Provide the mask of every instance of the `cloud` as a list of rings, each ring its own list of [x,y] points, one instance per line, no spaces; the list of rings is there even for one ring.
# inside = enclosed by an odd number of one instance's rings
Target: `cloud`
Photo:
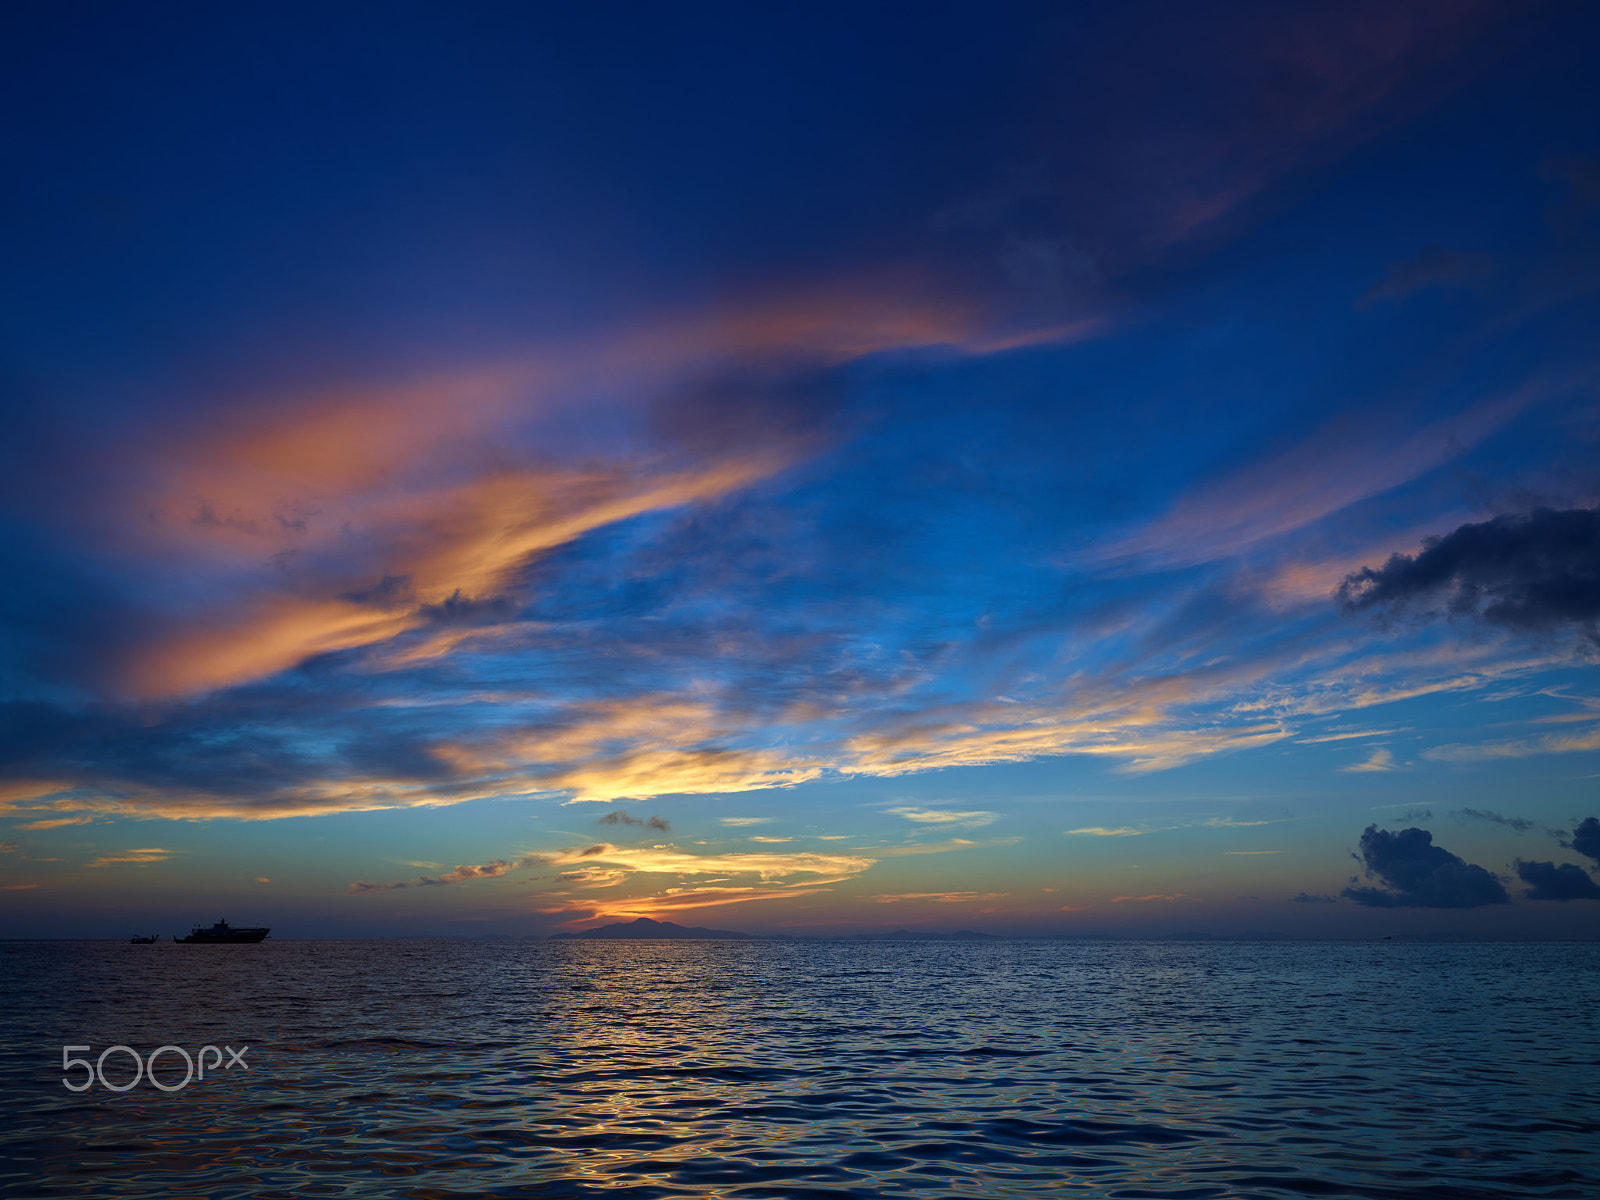
[[[1250,850],[1248,851],[1230,851],[1222,852],[1226,855],[1266,855],[1284,853],[1280,850]]]
[[[631,872],[623,869],[583,868],[579,870],[561,873],[556,877],[564,884],[584,889],[616,886],[630,877]]]
[[[72,817],[36,820],[14,826],[20,830],[41,830],[88,823],[93,822],[96,818],[90,815]]]
[[[954,838],[938,843],[914,843],[905,845],[875,849],[871,852],[883,857],[915,856],[928,854],[952,852],[972,849],[1013,845],[1023,840],[1019,835],[1001,838],[991,838],[980,841],[958,838]]]
[[[254,882],[263,883],[270,883],[271,879],[268,877],[257,877]]]
[[[1373,772],[1387,772],[1395,769],[1392,752],[1386,748],[1374,748],[1366,760],[1340,768],[1341,771],[1350,773]]]
[[[763,852],[710,855],[693,855],[665,846],[626,849],[602,842],[592,846],[542,854],[529,854],[513,860],[497,860],[486,864],[459,866],[448,874],[388,884],[377,884],[361,881],[351,884],[348,891],[355,894],[412,887],[445,886],[505,875],[511,871],[537,867],[583,865],[581,872],[570,872],[560,877],[583,886],[608,886],[631,874],[725,875],[754,874],[764,881],[800,874],[851,877],[873,866],[876,858],[808,853],[775,854]]]
[[[1395,554],[1380,568],[1365,567],[1346,577],[1335,596],[1347,613],[1370,613],[1389,618],[1400,616],[1470,618],[1520,631],[1550,631],[1569,627],[1582,629],[1595,639],[1595,622],[1600,616],[1600,509],[1539,510],[1523,515],[1503,515],[1482,523],[1462,525],[1447,535],[1428,539],[1416,555]]]
[[[877,903],[892,903],[922,901],[940,903],[966,903],[999,899],[1004,897],[1004,893],[984,893],[969,891],[910,893],[879,895],[867,897]]]
[[[1562,841],[1563,846],[1574,850],[1600,864],[1600,819],[1591,816],[1584,819],[1574,829],[1570,842]]]
[[[1450,815],[1462,820],[1476,820],[1506,827],[1517,833],[1522,833],[1535,828],[1537,823],[1527,818],[1509,817],[1487,810],[1479,810],[1468,807],[1453,811]]]
[[[887,811],[916,823],[974,828],[990,824],[999,819],[1002,814],[986,811],[964,811],[921,809],[913,807],[895,807]]]
[[[1334,904],[1338,902],[1338,898],[1333,896],[1300,892],[1292,898],[1295,903],[1315,904]]]
[[[178,597],[145,609],[139,637],[113,648],[114,687],[148,699],[227,687],[278,674],[319,655],[379,646],[445,621],[498,612],[538,561],[586,536],[641,517],[712,502],[776,474],[827,442],[817,416],[833,407],[816,381],[868,355],[896,348],[969,345],[975,353],[994,340],[973,308],[903,285],[893,299],[881,286],[842,281],[825,289],[796,289],[721,311],[671,314],[641,325],[541,346],[514,360],[389,385],[284,397],[214,415],[186,437],[164,429],[136,449],[143,483],[105,499],[109,510],[140,515],[115,527],[123,557],[155,580],[175,570],[193,581],[198,608],[177,613]],[[567,462],[545,449],[575,440],[573,413],[597,402],[653,427],[655,445],[613,438],[610,446],[568,446]]]
[[[1141,529],[1090,549],[1088,559],[1112,565],[1166,567],[1196,565],[1234,556],[1252,545],[1288,534],[1435,469],[1493,434],[1532,402],[1532,387],[1479,401],[1470,408],[1406,432],[1401,427],[1406,414],[1394,408],[1343,413],[1294,446],[1270,458],[1194,488],[1177,499],[1168,512]]]
[[[605,906],[605,915],[643,915],[687,909],[720,906],[756,901],[793,899],[822,894],[829,890],[812,886],[791,889],[742,887],[722,888],[707,887],[680,891],[632,900],[608,902]]]
[[[101,867],[116,864],[150,864],[164,861],[172,855],[173,851],[157,848],[148,848],[144,849],[131,849],[118,854],[107,855],[95,859],[86,865],[90,867]]]
[[[1600,748],[1600,725],[1591,730],[1569,734],[1546,734],[1527,738],[1502,740],[1472,744],[1462,743],[1448,743],[1423,751],[1423,757],[1434,761],[1453,762],[1491,761],[1497,759],[1526,757],[1544,754],[1583,752]]]
[[[786,843],[794,840],[794,837],[760,836],[752,836],[747,839],[752,842],[765,843]]]
[[[719,818],[719,822],[724,825],[738,827],[749,826],[772,822],[777,818],[765,817],[727,817]]]
[[[542,861],[531,856],[516,860],[499,860],[479,865],[459,865],[452,871],[438,876],[422,876],[412,880],[386,884],[377,884],[359,881],[350,885],[349,890],[352,894],[420,887],[448,886],[480,879],[500,877],[515,869],[535,865]]]
[[[1579,866],[1567,862],[1558,866],[1551,862],[1526,861],[1518,859],[1515,865],[1518,877],[1531,887],[1524,893],[1528,900],[1556,901],[1587,900],[1600,900],[1600,886]]]
[[[1484,868],[1470,863],[1432,843],[1432,834],[1420,828],[1409,828],[1396,832],[1381,831],[1373,824],[1364,831],[1359,842],[1367,878],[1378,878],[1388,890],[1371,887],[1346,887],[1340,895],[1364,906],[1388,908],[1405,907],[1463,909],[1511,902],[1500,879]]]
[[[663,832],[670,832],[670,824],[665,818],[658,816],[651,816],[646,819],[635,817],[624,810],[619,809],[598,818],[595,824],[608,825],[645,826],[652,830]]]
[[[1389,735],[1404,731],[1399,729],[1375,729],[1333,733],[1320,736],[1294,739],[1300,744],[1313,744],[1368,737]]]
[[[1139,896],[1117,896],[1111,898],[1111,903],[1136,902],[1171,902],[1187,897],[1182,893],[1175,894],[1155,894]]]
[[[1243,658],[1221,637],[1130,653],[1130,674],[1179,672],[1164,697],[1088,695],[1095,664],[1074,660],[1032,695],[1073,693],[1068,703],[1019,701],[1015,715],[950,698],[979,654],[953,643],[961,575],[1011,597],[1033,553],[993,519],[1021,493],[982,513],[975,498],[1026,473],[1009,468],[971,487],[994,445],[1056,444],[1046,432],[1018,439],[1020,405],[985,429],[978,408],[1003,409],[1015,388],[962,414],[953,454],[915,464],[936,489],[916,496],[882,462],[892,441],[927,447],[879,419],[878,398],[859,405],[828,372],[883,352],[942,346],[976,353],[1040,338],[1032,318],[1019,329],[942,288],[914,264],[902,280],[835,279],[802,291],[789,279],[710,312],[668,314],[595,334],[571,327],[506,359],[422,375],[274,395],[271,379],[311,368],[279,345],[271,375],[234,362],[219,375],[250,380],[251,398],[208,395],[187,411],[141,413],[103,461],[71,460],[71,531],[92,530],[86,557],[124,593],[86,624],[107,628],[116,685],[150,698],[213,691],[205,703],[143,703],[136,716],[87,709],[37,756],[136,815],[260,818],[450,804],[479,797],[547,794],[596,800],[762,791],[837,774],[883,775],[1078,752],[1135,773],[1266,746],[1285,734],[1277,722],[1238,722],[1186,707],[1222,692],[1221,672],[1182,666]],[[1462,5],[1365,3],[1354,20],[1339,5],[1172,15],[1177,25],[1120,15],[1140,62],[1086,45],[1084,72],[1056,67],[1022,122],[1015,178],[941,179],[942,233],[982,241],[973,252],[1013,290],[1064,304],[1104,280],[1121,297],[1161,271],[1164,249],[1225,231],[1230,214],[1404,114],[1416,72],[1453,52],[1476,19]],[[982,540],[1016,562],[947,572],[937,564],[886,563],[900,545],[926,541],[969,556]],[[815,452],[842,430],[872,479],[858,492]],[[1055,494],[1078,473],[1053,462],[1047,503],[1014,506],[1041,515],[1084,508]],[[703,702],[656,725],[629,703],[663,696]],[[502,703],[468,695],[517,673],[538,684]],[[1052,339],[1096,326],[1090,310],[1049,313]],[[798,505],[785,470],[809,459],[819,465]],[[1362,458],[1344,446],[1329,488],[1358,476]],[[389,361],[441,361],[451,347],[417,345]],[[1258,495],[1250,530],[1270,527],[1276,499]],[[820,430],[795,415],[813,407],[833,414]],[[816,551],[841,544],[850,574]],[[897,213],[892,244],[917,232]],[[919,410],[942,389],[916,386]],[[832,261],[795,244],[796,260]],[[1074,405],[1050,403],[1078,426]],[[1038,664],[1063,661],[1032,645]]]
[[[1087,827],[1064,831],[1066,835],[1077,835],[1105,837],[1140,836],[1146,831],[1127,827],[1097,827]]]
[[[0,853],[13,853],[20,849],[20,843],[10,842],[0,843]]]
[[[1357,302],[1357,308],[1363,308],[1381,300],[1398,300],[1429,286],[1456,289],[1481,285],[1493,272],[1493,264],[1483,255],[1459,252],[1434,245],[1426,247],[1408,258],[1389,265],[1385,278],[1370,288]]]

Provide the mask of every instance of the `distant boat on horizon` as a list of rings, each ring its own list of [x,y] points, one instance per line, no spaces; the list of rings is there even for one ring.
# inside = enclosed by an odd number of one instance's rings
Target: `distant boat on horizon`
[[[147,937],[138,935],[135,935],[129,939],[131,944],[155,944],[159,939],[159,935],[152,935]]]
[[[237,928],[230,927],[225,920],[220,920],[210,928],[204,928],[197,924],[188,936],[180,938],[174,933],[173,938],[174,943],[191,944],[225,944],[258,943],[268,936],[270,929],[265,927]]]

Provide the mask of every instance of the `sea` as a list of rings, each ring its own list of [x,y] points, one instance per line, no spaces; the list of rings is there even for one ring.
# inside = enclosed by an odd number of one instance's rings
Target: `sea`
[[[9,1196],[287,1199],[292,1197],[555,1198],[1117,1197],[1178,1199],[1307,1197],[1382,1200],[1595,1200],[1600,1190],[1600,948],[1592,943],[1215,942],[988,939],[948,941],[276,940],[234,947],[43,941],[0,943],[0,1191]]]

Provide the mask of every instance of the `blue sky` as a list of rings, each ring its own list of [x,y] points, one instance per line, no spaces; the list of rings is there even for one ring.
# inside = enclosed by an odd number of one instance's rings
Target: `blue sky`
[[[558,931],[642,915],[742,930],[982,929],[997,932],[1596,935],[1600,742],[1596,345],[1600,244],[1600,22],[1576,4],[659,5],[442,5],[50,7],[8,17],[6,254],[14,272],[0,352],[10,434],[0,446],[1,935],[88,935],[226,914],[292,935]]]

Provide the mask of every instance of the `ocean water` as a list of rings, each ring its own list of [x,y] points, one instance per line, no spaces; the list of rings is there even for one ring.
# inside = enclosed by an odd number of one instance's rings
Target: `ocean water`
[[[0,942],[5,997],[0,1042],[0,1190],[25,1197],[608,1197],[1138,1197],[1573,1198],[1600,1198],[1600,947],[1588,944],[1205,943],[1014,940],[947,942],[734,942],[270,941],[254,947]],[[143,1079],[126,1092],[63,1087],[62,1045],[90,1045],[89,1059],[120,1043],[146,1055],[160,1045],[249,1047],[242,1062],[166,1093]],[[133,1059],[115,1050],[102,1069],[112,1085],[134,1079]],[[171,1087],[184,1077],[181,1057],[168,1051],[154,1070]]]

